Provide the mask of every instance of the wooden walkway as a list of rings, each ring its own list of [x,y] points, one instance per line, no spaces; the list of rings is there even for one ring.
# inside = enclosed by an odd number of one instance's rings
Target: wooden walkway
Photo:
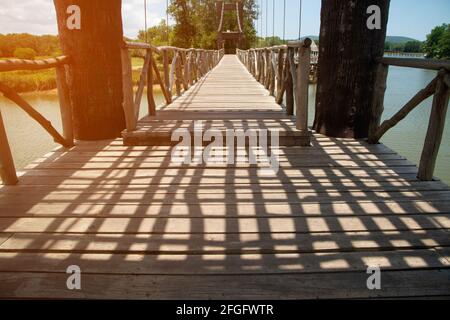
[[[171,163],[170,147],[164,146],[124,146],[122,140],[81,143],[69,151],[56,150],[30,164],[21,177],[19,186],[0,188],[0,298],[9,298],[253,299],[450,297],[450,189],[440,181],[420,182],[416,180],[417,168],[404,158],[383,145],[369,145],[361,141],[332,139],[314,133],[311,147],[281,146],[280,170],[276,176],[260,176],[256,166],[178,166]],[[281,115],[269,95],[258,88],[246,101],[234,100],[231,89],[227,104],[213,104],[216,108],[237,106],[252,119],[259,117],[258,107],[251,111],[253,104],[262,100]],[[191,109],[186,94],[171,106],[171,110],[183,109],[183,120],[209,110],[210,103],[201,104],[197,95]],[[82,291],[71,291],[66,288],[66,268],[78,264],[82,273]],[[367,266],[381,266],[381,290],[367,290]],[[246,76],[233,57],[226,57],[236,71],[236,93],[245,92],[238,82]],[[159,117],[179,117],[167,108]],[[220,74],[219,67],[207,79]],[[214,81],[224,91],[217,77]]]
[[[226,55],[215,69],[214,69],[199,82],[171,104],[160,109],[155,117],[148,117],[141,120],[138,124],[138,130],[131,132],[124,132],[124,141],[126,145],[170,145],[174,144],[171,140],[172,132],[177,129],[185,128],[194,131],[194,120],[202,120],[204,129],[214,128],[223,131],[230,129],[257,129],[278,130],[280,137],[280,144],[288,146],[299,145],[309,145],[309,136],[296,130],[294,117],[287,116],[285,112],[264,87],[249,73],[235,55]]]

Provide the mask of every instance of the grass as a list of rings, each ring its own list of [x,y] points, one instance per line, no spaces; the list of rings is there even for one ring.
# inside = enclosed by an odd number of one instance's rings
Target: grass
[[[0,72],[0,81],[14,90],[20,93],[38,91],[52,90],[56,88],[56,74],[55,69],[45,69],[47,70],[27,71]],[[132,57],[132,67],[143,67],[143,59]],[[140,70],[133,70],[133,83],[137,85],[140,78]]]
[[[56,73],[54,69],[47,69],[49,70],[29,71],[20,71],[8,72],[0,73],[0,81],[16,91],[17,92],[23,92],[40,91],[51,90],[56,88]]]

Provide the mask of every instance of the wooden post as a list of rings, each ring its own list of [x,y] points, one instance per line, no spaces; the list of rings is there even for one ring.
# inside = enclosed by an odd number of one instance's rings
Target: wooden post
[[[170,84],[169,65],[169,61],[168,50],[164,49],[166,50],[163,50],[163,63],[164,81],[164,85],[169,99],[168,103],[171,103],[172,101],[172,88],[170,88]]]
[[[179,52],[178,51],[174,53],[177,57],[176,61],[175,62],[175,66],[174,70],[175,74],[174,75],[176,80],[175,80],[177,96],[180,96],[181,94],[182,77],[181,70],[181,56]]]
[[[170,96],[172,97],[172,91],[175,79],[175,75],[176,67],[178,56],[176,50],[173,54],[173,57],[170,69],[169,80],[168,90],[167,90]],[[177,94],[179,89],[177,85]]]
[[[269,88],[270,95],[274,96],[275,94],[276,75],[276,69],[277,71],[275,60],[275,52],[274,50],[270,50],[270,71],[271,69],[270,75],[271,73]]]
[[[267,90],[269,90],[270,86],[271,76],[272,63],[270,57],[270,50],[266,49],[265,52],[265,74],[264,85]]]
[[[122,108],[123,95],[122,90],[121,63],[121,47],[123,43],[123,36],[121,10],[121,1],[117,0],[54,0],[57,16],[60,43],[64,54],[70,56],[71,62],[68,67],[68,86],[73,112],[73,125],[75,138],[81,140],[94,140],[107,139],[119,137],[125,126],[124,112]],[[77,5],[80,9],[80,28],[69,28],[67,22],[70,16],[67,12],[70,5]]]
[[[287,115],[293,115],[294,113],[294,106],[293,85],[293,80],[291,70],[289,55],[289,50],[287,50],[285,60],[285,78],[284,78],[286,94],[286,111]]]
[[[284,50],[280,48],[278,53],[277,60],[277,71],[276,84],[277,88],[276,93],[277,93],[276,98],[276,103],[281,104],[283,99],[284,91],[284,79],[283,75],[284,65]]]
[[[57,85],[58,95],[60,106],[60,110],[61,118],[62,122],[63,136],[67,143],[72,146],[74,145],[73,120],[72,113],[72,107],[69,96],[69,90],[67,82],[66,71],[65,65],[61,65],[56,68],[56,79]]]
[[[132,72],[131,57],[128,48],[124,47],[121,51],[122,67],[122,80],[123,102],[123,110],[125,115],[126,125],[126,129],[130,132],[136,130],[136,123],[134,106],[133,89],[132,76]]]
[[[0,110],[0,176],[2,180],[5,185],[16,185],[18,182],[16,171],[14,164],[13,159],[9,145],[5,128],[1,112]]]
[[[332,137],[359,138],[367,138],[369,134],[369,127],[373,117],[372,112],[373,98],[378,66],[377,58],[383,57],[389,10],[390,0],[331,1],[327,0],[322,0],[319,65],[316,107],[316,115],[314,123],[314,128],[317,132]],[[380,8],[380,28],[368,28],[368,22],[371,14],[367,14],[367,9],[374,4]]]
[[[380,124],[382,115],[384,108],[384,101],[387,84],[386,86],[389,67],[389,65],[379,64],[377,68],[376,74],[376,78],[374,86],[374,93],[372,97],[371,110],[371,117],[369,125],[369,138],[374,136],[375,133]]]
[[[150,64],[148,68],[147,81],[147,90],[148,110],[148,115],[151,116],[155,116],[156,114],[156,104],[154,98],[154,79],[153,66],[154,62],[153,53],[151,49],[148,52],[148,53],[150,57]]]
[[[449,100],[450,90],[448,86],[445,83],[444,77],[447,77],[447,83],[449,75],[445,75],[445,70],[440,77],[436,85],[436,90],[433,102],[428,129],[420,162],[418,178],[423,181],[432,181],[437,157],[441,143],[444,129]]]
[[[308,109],[309,87],[310,62],[311,60],[311,50],[310,48],[312,41],[308,38],[303,41],[298,50],[299,58],[298,57],[299,63],[297,71],[297,79],[296,83],[297,87],[294,88],[296,96],[298,97],[296,101],[296,126],[298,130],[305,134],[309,134],[308,123]]]
[[[156,63],[154,59],[152,59],[153,71],[154,71],[158,82],[160,86],[162,92],[165,98],[167,104],[170,104],[171,102],[171,98],[167,92],[166,89],[166,87],[161,76]]]

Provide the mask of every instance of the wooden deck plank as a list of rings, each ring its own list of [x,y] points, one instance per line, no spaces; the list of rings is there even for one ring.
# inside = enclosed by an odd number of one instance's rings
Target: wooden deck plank
[[[161,234],[178,233],[182,234],[201,233],[268,233],[273,232],[280,233],[284,232],[293,233],[347,232],[366,231],[426,230],[450,229],[450,214],[428,214],[426,215],[392,216],[328,217],[276,217],[268,218],[252,217],[200,218],[169,217],[165,218],[105,217],[78,217],[74,218],[42,217],[28,217],[0,218],[0,230],[7,233],[25,232],[40,233],[56,232],[65,233],[154,233]]]
[[[382,290],[367,290],[367,274],[363,272],[292,274],[275,275],[271,274],[257,275],[203,275],[197,276],[171,275],[119,275],[87,274],[83,276],[83,289],[79,291],[68,291],[66,285],[67,273],[0,273],[0,280],[3,289],[0,293],[1,298],[21,297],[26,298],[91,298],[132,299],[227,299],[235,300],[248,299],[322,299],[342,298],[351,299],[388,297],[443,296],[448,295],[449,287],[450,269],[438,270],[384,271],[383,275]]]
[[[229,274],[275,274],[339,272],[358,271],[365,272],[368,266],[378,266],[384,270],[425,269],[431,269],[450,268],[450,262],[444,259],[433,249],[414,250],[381,251],[333,253],[312,253],[296,254],[290,253],[227,255],[221,254],[187,255],[160,254],[156,255],[128,254],[115,254],[110,264],[105,265],[103,261],[111,259],[110,255],[97,253],[74,253],[70,254],[58,253],[22,253],[18,254],[14,252],[0,253],[0,272],[21,272],[64,273],[69,265],[79,265],[84,273],[97,274],[113,274],[158,275],[162,274],[173,275],[197,275],[214,274],[218,275]]]
[[[228,254],[233,255],[242,254],[323,253],[337,252],[337,253],[366,251],[389,251],[419,249],[430,249],[450,246],[450,230],[441,229],[437,230],[374,231],[309,233],[254,233],[227,234],[221,233],[207,234],[129,234],[113,233],[109,234],[93,233],[89,234],[81,233],[16,233],[8,238],[0,247],[0,252],[61,253],[144,254],[198,254]]]

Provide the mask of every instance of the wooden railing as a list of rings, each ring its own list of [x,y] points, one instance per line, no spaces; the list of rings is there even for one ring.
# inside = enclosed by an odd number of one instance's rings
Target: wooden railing
[[[70,104],[68,87],[66,75],[66,65],[70,62],[68,57],[63,56],[55,58],[42,60],[26,60],[16,59],[0,60],[0,72],[23,70],[36,70],[56,68],[56,76],[58,93],[60,105],[60,110],[62,121],[63,134],[61,135],[46,118],[37,111],[31,105],[12,89],[0,82],[0,92],[7,98],[15,103],[44,128],[53,138],[56,143],[68,148],[74,145],[72,118],[72,110]],[[1,112],[0,113],[0,176],[4,184],[9,185],[14,185],[18,183],[18,179],[6,133]]]
[[[396,125],[409,114],[412,110],[429,97],[434,96],[428,128],[419,166],[418,179],[425,181],[429,181],[433,179],[434,170],[438,153],[442,139],[449,99],[450,89],[450,62],[448,61],[417,59],[391,58],[380,58],[378,61],[379,64],[372,103],[372,119],[369,136],[369,143],[376,144],[383,137],[385,133]],[[420,91],[403,106],[394,116],[380,124],[384,106],[384,99],[386,88],[386,84],[389,66],[417,68],[432,70],[438,70],[438,74],[425,88]]]
[[[311,40],[307,38],[301,41],[290,42],[286,45],[246,50],[237,50],[237,54],[239,58],[253,76],[275,97],[278,104],[282,105],[285,97],[285,102],[286,112],[289,116],[294,114],[294,100],[296,108],[296,128],[306,134],[309,134],[308,123],[308,108],[309,86],[311,67]]]
[[[141,100],[146,85],[147,85],[148,115],[156,115],[156,106],[154,97],[153,86],[155,77],[159,84],[167,105],[173,102],[172,92],[175,86],[176,95],[180,96],[183,90],[185,91],[204,76],[219,63],[224,54],[224,50],[185,49],[168,46],[156,47],[150,44],[140,43],[125,42],[122,50],[123,88],[123,93],[124,97],[123,106],[125,115],[127,131],[135,131],[139,117]],[[145,50],[145,57],[138,87],[136,92],[133,91],[131,56],[129,49]],[[163,76],[160,74],[154,54],[160,55],[162,59],[163,71]]]

